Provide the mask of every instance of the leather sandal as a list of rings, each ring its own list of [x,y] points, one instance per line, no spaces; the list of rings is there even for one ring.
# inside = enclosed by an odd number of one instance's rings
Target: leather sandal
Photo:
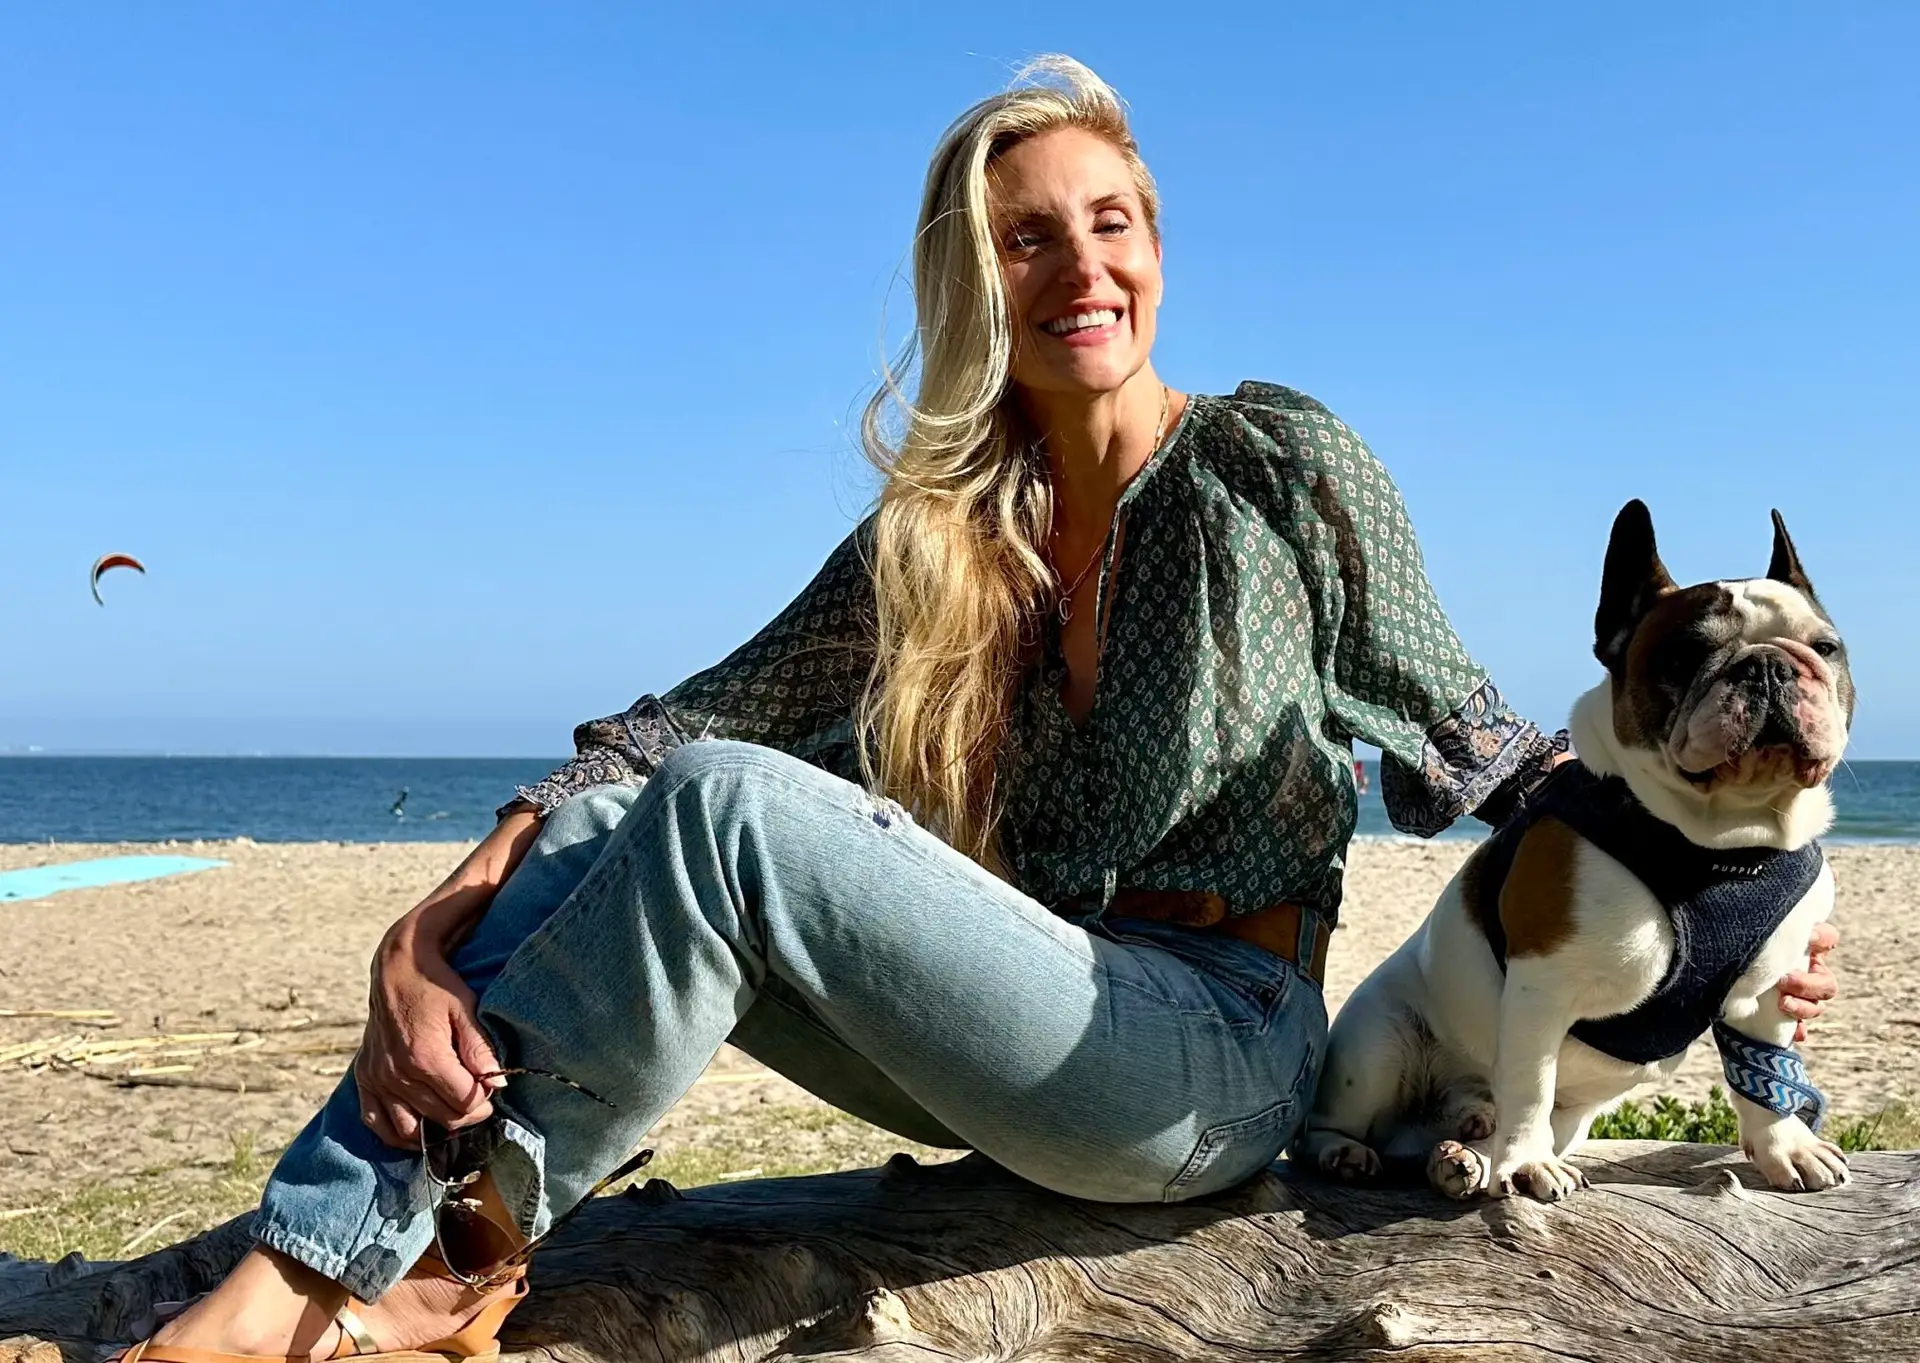
[[[340,1335],[327,1360],[355,1360],[359,1363],[495,1363],[501,1353],[497,1335],[506,1318],[527,1296],[526,1267],[523,1261],[500,1271],[496,1282],[480,1300],[474,1314],[456,1331],[439,1339],[405,1349],[382,1351],[358,1314],[367,1304],[351,1297],[334,1315]],[[311,1363],[308,1357],[249,1355],[155,1343],[151,1339],[135,1344],[121,1356],[119,1363]],[[465,1282],[431,1253],[418,1262],[413,1273]]]
[[[436,1218],[435,1244],[417,1262],[409,1274],[454,1281],[483,1290],[474,1312],[457,1331],[428,1343],[401,1350],[381,1351],[358,1313],[367,1305],[351,1296],[334,1316],[340,1335],[326,1361],[356,1360],[360,1363],[497,1363],[500,1352],[498,1333],[506,1318],[527,1296],[527,1259],[533,1249],[566,1219],[564,1215],[543,1235],[530,1242],[491,1217],[476,1199],[454,1198],[443,1204]],[[313,1363],[309,1357],[241,1355],[182,1346],[156,1344],[151,1338],[131,1346],[116,1363]],[[620,1178],[646,1165],[654,1152],[643,1149],[597,1183],[580,1205],[584,1205]],[[463,1187],[472,1180],[464,1177],[452,1187]],[[460,1263],[451,1265],[445,1256],[450,1252]]]
[[[351,1298],[336,1312],[335,1321],[342,1331],[329,1360],[354,1359],[369,1363],[495,1363],[501,1353],[497,1335],[506,1318],[527,1296],[526,1267],[523,1262],[503,1271],[498,1282],[482,1299],[474,1315],[454,1333],[409,1349],[382,1352],[354,1309],[363,1304]],[[434,1276],[454,1277],[437,1260],[423,1259],[420,1266]],[[208,1363],[204,1360],[183,1360],[179,1363]]]

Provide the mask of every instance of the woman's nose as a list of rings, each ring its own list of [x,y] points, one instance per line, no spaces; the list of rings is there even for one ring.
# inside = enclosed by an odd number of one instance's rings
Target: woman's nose
[[[1090,284],[1100,279],[1103,269],[1098,252],[1099,240],[1088,233],[1069,237],[1061,271],[1063,277],[1078,285]]]

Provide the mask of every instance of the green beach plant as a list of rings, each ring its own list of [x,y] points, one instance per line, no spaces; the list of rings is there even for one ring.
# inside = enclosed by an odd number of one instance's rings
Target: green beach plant
[[[1690,1102],[1671,1095],[1659,1095],[1649,1100],[1629,1102],[1595,1120],[1590,1138],[1674,1141],[1738,1146],[1738,1119],[1724,1091],[1716,1085],[1705,1100]],[[1824,1134],[1847,1152],[1904,1147],[1915,1141],[1920,1119],[1903,1106],[1893,1105],[1870,1116],[1853,1117],[1828,1125]]]

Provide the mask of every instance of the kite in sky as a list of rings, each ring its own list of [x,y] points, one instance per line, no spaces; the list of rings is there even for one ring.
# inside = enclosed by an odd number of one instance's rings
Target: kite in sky
[[[114,568],[130,568],[144,574],[146,569],[139,561],[130,555],[114,553],[101,556],[93,565],[90,577],[90,584],[93,596],[98,604],[105,605],[99,589],[100,580],[104,573]]]

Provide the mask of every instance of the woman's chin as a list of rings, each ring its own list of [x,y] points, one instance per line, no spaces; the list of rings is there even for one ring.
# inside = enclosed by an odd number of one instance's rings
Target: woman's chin
[[[1091,397],[1118,392],[1139,370],[1142,365],[1121,363],[1115,356],[1089,356],[1084,362],[1051,366],[1043,374],[1016,375],[1016,384],[1033,392]]]

